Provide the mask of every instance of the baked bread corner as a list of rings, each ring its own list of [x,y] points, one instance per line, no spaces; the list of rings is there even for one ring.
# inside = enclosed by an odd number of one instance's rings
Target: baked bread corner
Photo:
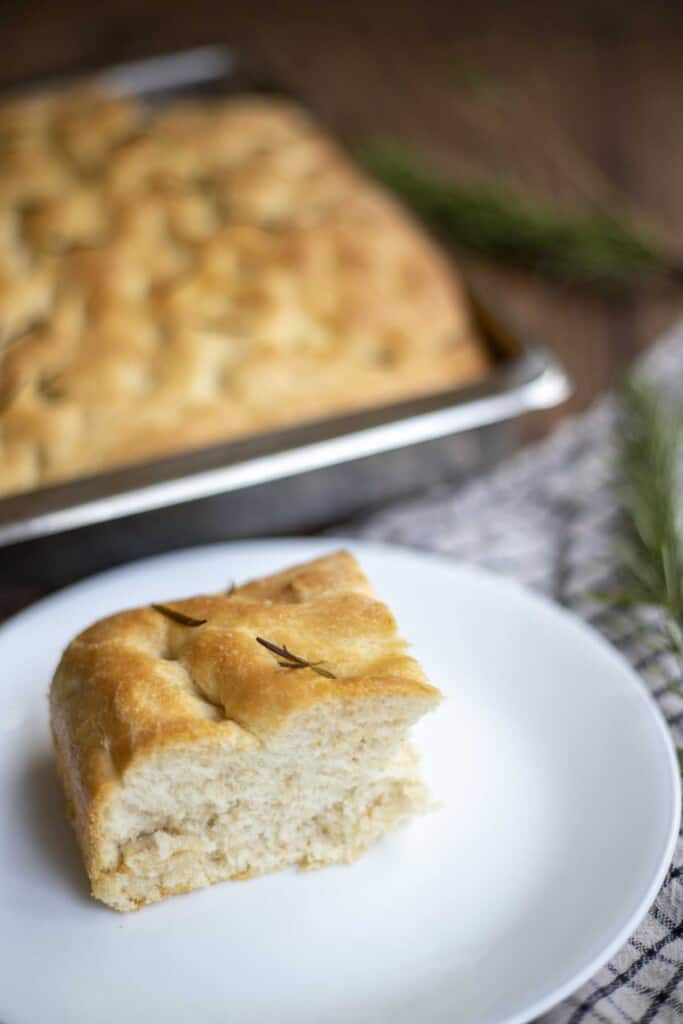
[[[50,692],[51,721],[57,764],[95,898],[122,912],[226,879],[243,878],[295,865],[307,868],[352,861],[407,815],[425,809],[429,800],[405,734],[414,721],[437,704],[441,696],[408,654],[390,610],[378,600],[353,555],[340,551],[218,595],[202,596],[122,612],[98,622],[75,638],[62,656]]]

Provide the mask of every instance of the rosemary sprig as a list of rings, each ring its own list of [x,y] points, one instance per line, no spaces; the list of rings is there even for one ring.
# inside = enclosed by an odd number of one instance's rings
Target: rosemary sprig
[[[656,605],[665,612],[669,638],[676,651],[683,653],[683,542],[678,516],[679,483],[678,460],[683,422],[681,411],[675,409],[643,378],[631,374],[622,393],[622,414],[619,422],[622,478],[620,489],[625,516],[624,527],[617,551],[621,565],[622,592],[614,597],[620,603]]]
[[[181,625],[194,628],[206,624],[207,619],[202,619],[194,618],[174,609],[162,604],[151,604],[152,608],[167,618]]]
[[[336,678],[332,672],[322,667],[322,662],[312,662],[298,656],[289,651],[286,646],[279,646],[257,635],[256,640],[259,644],[278,657],[278,665],[284,668],[295,670],[305,668],[310,668],[318,674],[326,678],[332,679]]]
[[[312,662],[290,652],[285,645],[280,646],[257,635],[256,642],[278,657],[278,666],[294,670],[309,668],[319,675],[329,679],[335,679],[335,674],[323,667],[323,662]],[[151,607],[159,613],[177,623],[187,627],[198,627],[204,625],[209,620],[194,618],[163,604],[152,604]],[[225,593],[229,596],[235,591],[235,584]]]
[[[673,408],[653,386],[640,376],[631,374],[623,388],[621,415],[619,423],[621,481],[618,489],[624,513],[622,532],[616,552],[620,561],[620,587],[610,597],[613,604],[621,606],[648,606],[660,609],[664,614],[659,652],[671,652],[683,660],[683,538],[677,512],[680,481],[678,463],[683,427],[683,410]],[[679,683],[672,683],[669,687],[683,697],[683,689]],[[683,750],[677,751],[683,777]]]
[[[356,153],[358,159],[374,176],[400,196],[446,244],[466,249],[562,281],[587,284],[606,291],[619,290],[650,278],[679,277],[683,276],[683,259],[667,253],[663,245],[627,217],[605,209],[593,208],[575,212],[554,207],[504,185],[491,182],[465,183],[448,178],[432,168],[427,160],[410,147],[394,142],[377,142],[360,147]]]

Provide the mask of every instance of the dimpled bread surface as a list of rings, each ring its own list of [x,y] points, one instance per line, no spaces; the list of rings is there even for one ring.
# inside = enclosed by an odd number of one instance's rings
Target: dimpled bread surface
[[[284,100],[246,97],[149,109],[141,102],[85,89],[26,98],[0,106],[0,495],[16,492],[116,466],[472,382],[485,374],[489,360],[473,329],[463,291],[453,269],[408,216],[383,191],[371,183],[303,110]]]

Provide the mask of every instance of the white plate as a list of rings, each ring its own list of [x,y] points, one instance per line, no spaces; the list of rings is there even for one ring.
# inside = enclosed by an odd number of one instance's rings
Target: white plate
[[[403,550],[352,544],[428,671],[449,699],[417,729],[426,775],[443,807],[382,841],[356,865],[303,874],[289,872],[178,897],[137,914],[119,915],[89,899],[76,846],[65,819],[50,754],[46,692],[57,657],[71,636],[95,618],[124,606],[212,590],[310,557],[333,546],[329,541],[287,540],[216,546],[191,550],[134,564],[71,587],[18,616],[0,631],[0,822],[0,1018],[8,1024],[140,1024],[163,1020],[165,1024],[389,1024],[510,1024],[530,1020],[585,981],[633,931],[655,896],[669,863],[679,823],[680,789],[674,752],[663,721],[638,679],[620,656],[577,620],[510,582]]]

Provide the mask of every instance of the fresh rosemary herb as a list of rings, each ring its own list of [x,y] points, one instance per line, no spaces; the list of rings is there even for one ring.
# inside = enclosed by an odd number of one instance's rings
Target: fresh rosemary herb
[[[203,625],[209,620],[194,618],[174,609],[162,604],[152,604],[151,607],[162,615],[179,624],[188,627],[198,627]]]
[[[284,668],[295,670],[305,668],[310,668],[318,674],[326,678],[332,679],[336,678],[334,674],[328,670],[322,667],[322,662],[311,662],[292,653],[284,646],[279,646],[261,637],[256,636],[256,642],[278,657],[278,665]]]
[[[616,550],[620,568],[618,589],[604,596],[610,603],[620,606],[651,606],[663,612],[661,643],[652,649],[662,653],[668,651],[683,660],[683,537],[677,513],[680,480],[678,466],[683,424],[683,410],[674,408],[655,387],[639,376],[631,374],[623,388],[619,425],[621,478],[618,491],[624,513],[621,534]],[[683,697],[683,686],[673,682],[669,687]],[[678,757],[683,777],[683,750],[678,749]]]
[[[562,281],[588,284],[607,291],[622,289],[647,279],[683,276],[683,260],[666,252],[663,245],[624,214],[596,208],[576,212],[557,208],[505,185],[492,182],[467,183],[454,180],[434,170],[424,158],[410,147],[394,142],[375,142],[357,149],[358,160],[379,180],[399,195],[446,244],[465,249]]]
[[[676,650],[683,653],[683,539],[678,519],[679,491],[678,457],[683,421],[681,410],[674,409],[655,388],[639,376],[630,375],[622,393],[622,412],[619,423],[621,475],[620,494],[625,514],[624,525],[617,552],[621,566],[622,592],[614,597],[620,604],[640,604],[657,606],[665,612],[669,639]]]

